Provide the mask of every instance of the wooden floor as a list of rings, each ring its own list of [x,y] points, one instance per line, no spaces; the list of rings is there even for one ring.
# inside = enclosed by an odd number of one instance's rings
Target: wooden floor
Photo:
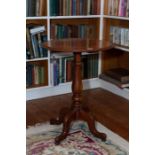
[[[127,140],[129,139],[129,105],[128,100],[125,99],[107,91],[103,89],[97,88],[98,89],[87,90],[83,92],[83,105],[89,106],[88,107],[90,111],[98,122],[99,122],[116,133],[123,137]],[[37,123],[45,122],[50,120],[50,118],[55,118],[58,116],[59,112],[62,107],[69,107],[71,104],[71,99],[72,95],[70,94],[64,94],[66,95],[62,95],[40,99],[35,100],[27,101],[26,112],[26,119],[27,126],[29,125],[33,125]]]

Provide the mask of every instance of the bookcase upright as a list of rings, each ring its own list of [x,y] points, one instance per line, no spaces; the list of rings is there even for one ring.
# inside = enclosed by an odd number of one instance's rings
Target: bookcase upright
[[[115,15],[109,15],[108,9],[110,0],[88,0],[84,1],[72,0],[26,0],[27,4],[26,22],[27,26],[31,24],[34,25],[41,25],[45,26],[45,30],[42,34],[46,35],[48,40],[57,38],[82,37],[105,39],[109,40],[111,38],[110,31],[110,27],[113,26],[123,28],[129,28],[129,18],[127,17]],[[47,54],[42,57],[36,57],[26,60],[27,67],[27,71],[30,72],[28,68],[37,68],[36,71],[32,71],[33,76],[32,80],[29,76],[28,78],[33,81],[27,87],[27,100],[49,96],[62,94],[71,92],[71,82],[67,81],[56,85],[53,84],[54,78],[52,73],[53,71],[51,63],[53,59],[58,59],[60,62],[68,56],[66,55],[58,55],[52,54],[52,56],[48,50]],[[128,98],[128,91],[125,89],[121,89],[110,83],[99,79],[98,75],[105,72],[106,70],[117,67],[123,67],[128,69],[129,65],[129,48],[126,46],[121,46],[117,44],[113,50],[109,52],[103,54],[99,53],[98,58],[98,63],[97,72],[97,76],[83,79],[84,89],[88,89],[101,87],[117,94],[126,98]],[[34,75],[39,76],[39,83],[38,78],[34,78]],[[87,57],[88,53],[84,53],[84,57]],[[117,1],[123,1],[119,0]]]

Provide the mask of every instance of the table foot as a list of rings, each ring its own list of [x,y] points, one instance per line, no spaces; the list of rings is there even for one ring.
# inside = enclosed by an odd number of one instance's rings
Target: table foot
[[[95,136],[103,140],[104,141],[106,141],[106,134],[104,133],[100,133],[102,132],[97,131],[95,124],[95,121],[93,117],[88,113],[82,110],[81,113],[81,119],[87,122],[90,132]]]
[[[69,132],[71,122],[73,121],[75,116],[75,112],[73,111],[68,113],[67,113],[65,117],[64,116],[63,125],[63,130],[61,134],[60,136],[59,134],[59,136],[55,138],[55,143],[56,145],[60,144],[60,142],[66,138]]]
[[[56,145],[60,144],[60,142],[66,138],[69,132],[71,122],[75,120],[82,120],[86,122],[87,122],[90,132],[95,136],[103,140],[104,142],[106,139],[106,135],[105,133],[101,133],[97,131],[95,125],[95,121],[93,117],[88,113],[86,112],[82,109],[74,109],[70,111],[62,118],[64,118],[63,121],[63,130],[61,134],[60,136],[59,134],[59,136],[55,138],[55,143]]]

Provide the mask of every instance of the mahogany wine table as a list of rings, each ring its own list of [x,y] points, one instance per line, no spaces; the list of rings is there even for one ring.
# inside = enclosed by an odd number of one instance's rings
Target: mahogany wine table
[[[59,116],[60,117],[55,120],[51,119],[50,122],[52,124],[59,124],[63,123],[63,130],[61,134],[57,137],[55,139],[55,144],[59,144],[63,139],[65,139],[69,132],[71,122],[74,121],[79,120],[83,120],[88,123],[89,128],[92,133],[97,137],[103,139],[101,140],[106,140],[106,135],[105,133],[101,133],[96,130],[95,124],[95,120],[85,108],[82,108],[82,91],[83,85],[82,87],[81,67],[81,58],[82,52],[90,52],[105,51],[114,47],[110,43],[103,40],[97,40],[83,39],[79,39],[73,38],[75,39],[67,39],[51,40],[47,42],[43,43],[43,47],[50,50],[51,52],[58,53],[73,53],[74,57],[74,69],[72,85],[72,94],[73,92],[72,101],[72,105],[70,109],[62,109],[59,115]]]

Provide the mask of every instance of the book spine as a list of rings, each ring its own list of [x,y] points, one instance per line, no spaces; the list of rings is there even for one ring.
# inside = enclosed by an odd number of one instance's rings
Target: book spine
[[[31,3],[31,16],[36,16],[36,1],[38,0],[32,0]]]
[[[126,17],[129,17],[129,0],[127,0],[126,13]]]
[[[37,65],[34,65],[34,69],[33,67],[34,71],[34,85],[38,85],[39,84],[39,80],[38,67]]]
[[[50,16],[56,16],[56,0],[50,0]]]
[[[44,57],[43,52],[43,50],[41,46],[42,43],[41,38],[41,34],[39,33],[37,34],[38,38],[38,43],[39,49],[40,57]]]
[[[124,0],[120,0],[119,5],[118,17],[119,16],[121,16],[121,14],[122,2]]]
[[[108,15],[112,15],[112,0],[109,0],[108,3]]]
[[[32,29],[31,27],[30,32],[32,35],[46,31],[45,30],[45,26],[38,26],[33,28]]]
[[[42,42],[46,42],[47,40],[47,35],[46,34],[42,34],[41,37]],[[43,50],[43,57],[47,57],[48,55],[48,51],[47,53],[48,50],[44,48],[42,48]]]
[[[53,87],[54,85],[54,70],[53,61],[54,60],[50,59],[50,82]]]
[[[56,59],[53,63],[53,67],[54,73],[53,72],[54,76],[54,86],[58,85],[57,79],[58,77],[57,73],[58,75],[57,68],[57,63]]]
[[[72,14],[73,16],[76,15],[76,0],[72,0]]]
[[[78,0],[76,2],[76,15],[80,15],[80,1]]]
[[[45,8],[45,4],[44,0],[39,0],[40,5],[39,6],[39,16],[44,16],[45,15],[44,12]]]
[[[32,44],[31,37],[29,30],[29,28],[26,28],[26,36],[27,42],[29,49],[30,53],[30,57],[31,59],[34,58],[34,53]]]
[[[91,4],[91,0],[87,0],[87,15],[88,15],[92,14],[90,12]]]
[[[63,16],[63,0],[59,0],[59,16]]]
[[[66,12],[67,4],[67,0],[64,0],[63,3],[63,16],[66,16]]]
[[[127,4],[127,0],[120,0],[119,7],[119,16],[121,16],[125,17],[126,15]]]
[[[36,6],[34,7],[36,7],[35,11],[35,15],[38,16],[39,16],[39,12],[40,2],[39,0],[36,0]]]
[[[62,83],[66,82],[65,81],[65,58],[64,57],[60,59],[62,59]]]
[[[35,35],[30,36],[32,37],[32,41],[34,52],[35,58],[39,58],[40,56],[39,48],[38,43],[37,36]]]
[[[41,84],[44,84],[45,82],[45,69],[42,65],[40,68],[41,72]]]
[[[27,64],[26,67],[26,86],[29,87],[33,84],[33,76],[32,78],[33,74],[32,76],[33,69],[33,65],[31,64]]]
[[[124,38],[125,34],[125,28],[121,28],[121,45],[124,46],[124,40],[125,36]]]

